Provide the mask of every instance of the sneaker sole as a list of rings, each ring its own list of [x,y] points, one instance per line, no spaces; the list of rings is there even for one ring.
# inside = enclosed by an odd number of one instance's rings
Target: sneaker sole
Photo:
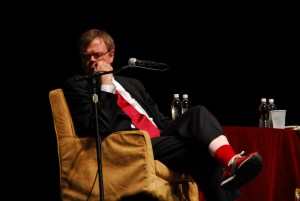
[[[235,190],[254,178],[258,175],[262,168],[262,158],[257,154],[255,154],[243,162],[237,170],[236,174],[229,178],[223,181],[220,186],[221,187],[226,190]]]

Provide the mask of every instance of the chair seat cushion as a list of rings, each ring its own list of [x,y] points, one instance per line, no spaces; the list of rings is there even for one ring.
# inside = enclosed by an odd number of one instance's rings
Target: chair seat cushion
[[[171,170],[165,165],[161,162],[157,160],[155,160],[155,172],[157,176],[161,178],[170,182],[189,182],[193,181],[190,175],[181,173],[178,173]]]

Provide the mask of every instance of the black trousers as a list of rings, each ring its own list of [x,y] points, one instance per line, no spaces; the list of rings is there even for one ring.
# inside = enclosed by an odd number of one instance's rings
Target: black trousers
[[[221,182],[222,168],[218,162],[211,156],[208,150],[208,146],[212,140],[221,135],[223,135],[223,131],[218,121],[204,106],[199,105],[193,107],[175,120],[170,127],[163,131],[162,132],[160,137],[156,138],[152,138],[152,143],[154,154],[154,158],[160,161],[172,170],[190,174],[201,190],[207,201],[231,201],[239,196],[239,190],[233,191],[227,191],[219,187]]]

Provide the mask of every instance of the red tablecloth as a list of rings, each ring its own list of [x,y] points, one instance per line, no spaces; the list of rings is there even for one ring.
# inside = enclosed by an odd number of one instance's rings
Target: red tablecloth
[[[246,155],[256,150],[262,156],[263,162],[263,168],[259,175],[253,180],[241,187],[241,196],[235,201],[293,201],[295,196],[295,189],[300,187],[300,134],[297,134],[296,131],[288,129],[275,129],[269,128],[247,127],[223,126],[225,133],[234,149],[238,153],[244,150]]]

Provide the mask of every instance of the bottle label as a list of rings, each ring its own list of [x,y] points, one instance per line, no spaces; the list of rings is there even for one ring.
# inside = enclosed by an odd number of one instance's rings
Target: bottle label
[[[172,121],[174,121],[179,115],[180,117],[180,113],[179,108],[173,107],[172,110]]]

